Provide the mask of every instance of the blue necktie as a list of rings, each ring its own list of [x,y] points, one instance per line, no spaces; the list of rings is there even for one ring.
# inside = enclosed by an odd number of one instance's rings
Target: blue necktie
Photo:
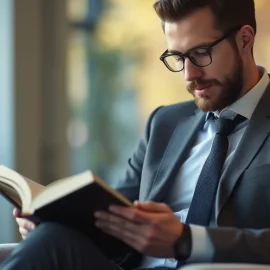
[[[217,189],[221,174],[222,170],[226,157],[228,149],[228,140],[227,136],[231,133],[237,124],[244,121],[246,118],[240,115],[237,115],[234,120],[232,120],[221,117],[214,119],[214,123],[216,128],[216,133],[211,149],[210,153],[203,167],[198,180],[192,200],[187,217],[186,222],[188,224],[195,224],[204,226],[208,226],[210,221],[211,216],[216,195]]]

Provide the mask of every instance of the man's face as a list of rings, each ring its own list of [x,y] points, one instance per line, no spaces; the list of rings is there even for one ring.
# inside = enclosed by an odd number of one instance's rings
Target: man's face
[[[186,82],[187,89],[193,96],[198,107],[204,111],[219,111],[225,108],[234,102],[240,97],[243,86],[243,63],[236,47],[226,39],[211,49],[212,62],[209,66],[203,67],[198,67],[191,62],[187,57],[182,72]],[[174,51],[184,53],[191,49],[202,45],[204,46],[212,43],[221,37],[223,33],[214,28],[214,18],[212,12],[208,9],[201,9],[177,22],[171,23],[165,23],[165,34],[169,52]]]

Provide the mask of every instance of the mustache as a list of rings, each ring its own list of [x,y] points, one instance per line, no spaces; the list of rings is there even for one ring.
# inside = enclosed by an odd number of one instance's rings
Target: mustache
[[[197,88],[206,86],[211,85],[217,85],[221,86],[222,84],[218,81],[214,79],[210,80],[198,80],[190,82],[186,87],[188,91],[188,92],[193,93]]]

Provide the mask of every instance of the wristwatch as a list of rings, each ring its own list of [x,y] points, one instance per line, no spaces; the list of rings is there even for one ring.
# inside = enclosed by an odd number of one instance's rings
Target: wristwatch
[[[175,242],[174,246],[174,250],[175,258],[178,260],[183,261],[187,260],[190,256],[191,255],[192,241],[191,234],[191,230],[189,225],[183,224],[183,231],[181,235]]]

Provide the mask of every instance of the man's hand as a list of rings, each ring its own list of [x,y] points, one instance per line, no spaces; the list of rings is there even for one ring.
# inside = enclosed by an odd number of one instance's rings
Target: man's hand
[[[161,257],[167,258],[174,257],[174,248],[173,250],[174,242],[181,236],[183,229],[183,225],[177,218],[172,211],[166,204],[151,202],[141,203],[137,201],[134,204],[135,208],[122,207],[113,205],[109,207],[109,212],[95,212],[96,222],[96,226],[105,232],[116,237],[129,245],[138,251],[148,256]]]
[[[26,219],[22,218],[21,219],[20,212],[16,207],[13,211],[13,216],[14,216],[19,227],[19,231],[23,239],[25,239],[25,238],[29,232],[36,228],[36,225],[32,222]]]

